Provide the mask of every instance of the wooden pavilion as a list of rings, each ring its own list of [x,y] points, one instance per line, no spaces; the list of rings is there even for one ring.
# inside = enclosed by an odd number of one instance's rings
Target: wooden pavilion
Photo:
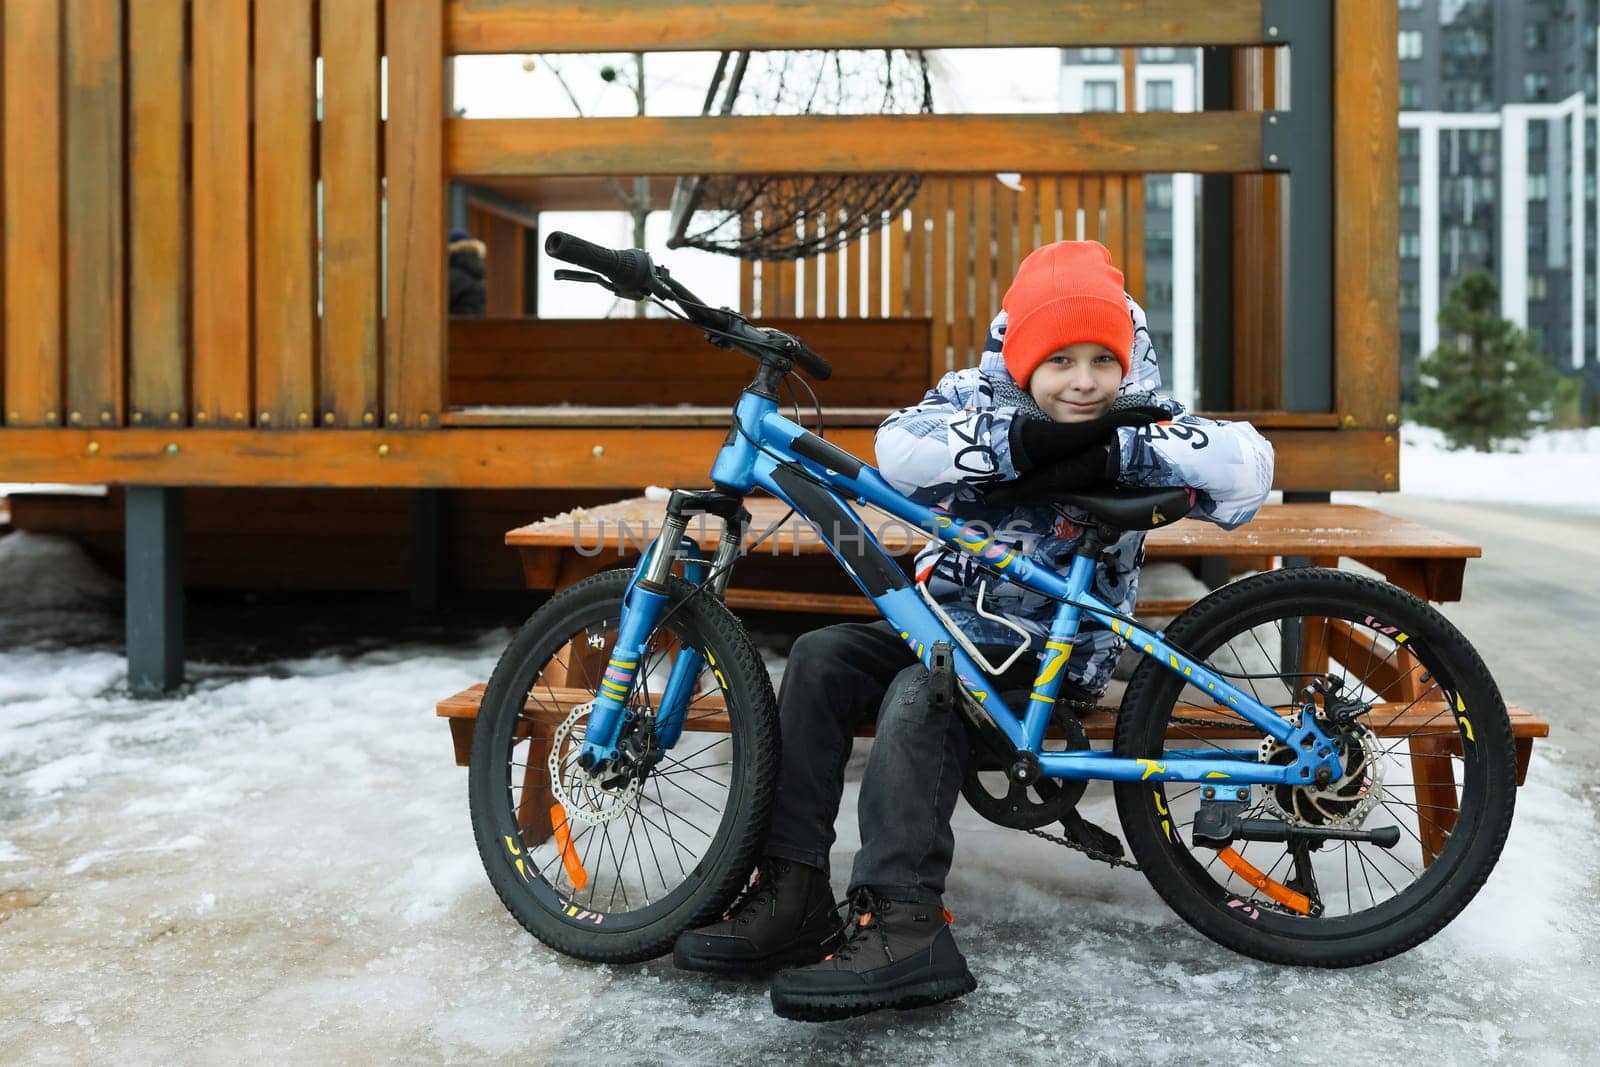
[[[707,173],[919,171],[924,181],[911,209],[836,252],[823,272],[786,263],[744,264],[739,298],[746,310],[786,324],[835,361],[837,379],[820,389],[838,445],[870,458],[873,424],[951,367],[970,364],[1019,258],[1040,242],[1082,235],[1106,242],[1142,299],[1144,175],[1199,172],[1203,184],[1201,408],[1247,415],[1274,441],[1278,487],[1291,494],[1398,487],[1397,17],[1392,0],[1152,0],[1133,5],[1111,0],[934,0],[888,7],[819,0],[798,17],[784,4],[521,0],[13,0],[1,23],[0,480],[123,486],[133,681],[159,689],[179,673],[184,489],[542,490],[550,501],[654,485],[701,485],[745,367],[672,323],[529,318],[540,211],[608,206],[607,176],[650,176],[664,206],[674,176]],[[448,73],[451,56],[488,53],[899,47],[1120,47],[1148,47],[1204,45],[1204,110],[1192,113],[521,119],[453,118]],[[451,321],[446,314],[445,235],[449,224],[468,222],[489,244],[490,319]],[[841,270],[869,280],[850,297],[828,300],[800,281]],[[620,390],[613,372],[620,362],[659,373]],[[428,508],[413,506],[400,528],[427,536]],[[1021,192],[994,182],[995,171],[1022,173]]]

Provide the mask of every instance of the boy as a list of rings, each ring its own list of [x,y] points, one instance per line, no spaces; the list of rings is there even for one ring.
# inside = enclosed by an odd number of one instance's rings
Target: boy
[[[721,922],[683,934],[674,949],[678,967],[714,973],[751,973],[787,966],[771,987],[774,1010],[791,1018],[829,1018],[936,1003],[977,987],[955,942],[941,900],[955,845],[950,822],[970,748],[964,722],[956,711],[934,712],[924,694],[928,673],[886,621],[834,625],[803,635],[794,644],[778,697],[783,757],[773,823],[756,879]],[[1031,560],[1066,573],[1084,516],[1051,497],[1103,484],[1186,485],[1199,491],[1193,515],[1231,528],[1251,519],[1270,490],[1272,447],[1247,423],[1223,423],[1188,415],[1173,398],[1155,393],[1160,377],[1141,310],[1123,290],[1123,277],[1099,243],[1066,241],[1039,248],[1021,263],[979,366],[948,373],[919,405],[892,414],[877,431],[876,450],[881,473],[900,492],[1022,540]],[[983,575],[960,554],[934,541],[917,556],[914,572],[957,625],[996,663],[1019,644],[1016,633],[977,614],[974,604]],[[827,869],[846,763],[857,724],[875,716],[876,737],[860,789],[861,841],[848,892],[851,912],[841,934]],[[1056,604],[1016,585],[990,582],[983,606],[1027,629],[1034,645],[995,688],[1029,688]],[[1086,618],[1069,659],[1062,696],[1092,700],[1106,687],[1123,641]],[[1096,569],[1093,592],[1122,613],[1133,611],[1144,533],[1128,532]]]

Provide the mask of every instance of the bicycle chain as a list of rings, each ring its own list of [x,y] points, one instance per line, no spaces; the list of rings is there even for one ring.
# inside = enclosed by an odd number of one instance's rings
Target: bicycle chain
[[[1069,839],[1037,829],[1025,829],[1026,833],[1071,850],[1080,852],[1093,861],[1105,862],[1113,868],[1121,867],[1136,871],[1141,870],[1139,863],[1124,858],[1120,855],[1102,851]],[[1061,699],[1062,703],[1081,718],[1083,713],[1092,711],[1107,712],[1115,719],[1121,709],[1080,701]],[[1177,716],[1169,716],[1169,723],[1201,727],[1215,727],[1215,721]]]

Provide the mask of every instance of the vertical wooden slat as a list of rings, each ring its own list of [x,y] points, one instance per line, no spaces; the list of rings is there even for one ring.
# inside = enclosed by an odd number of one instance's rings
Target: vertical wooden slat
[[[383,380],[386,426],[436,428],[445,397],[444,325],[446,313],[443,153],[444,81],[444,7],[435,0],[386,0],[384,34],[388,58],[388,108],[385,136],[387,212],[387,288]]]
[[[66,65],[65,135],[66,263],[64,294],[66,305],[66,396],[69,425],[106,426],[121,424],[125,392],[124,365],[123,173],[124,169],[122,47],[122,17],[120,0],[68,0],[63,10]]]
[[[883,297],[883,276],[885,264],[884,248],[885,238],[883,219],[881,215],[872,220],[865,253],[865,267],[867,274],[867,296],[865,312],[866,317],[877,318],[884,316]],[[899,219],[897,214],[894,223],[897,228]]]
[[[193,19],[192,243],[193,301],[192,402],[196,426],[244,426],[251,408],[250,174],[249,139],[249,0],[215,0]]]
[[[1141,175],[1129,177],[1126,182],[1125,240],[1124,245],[1126,259],[1125,274],[1127,290],[1137,302],[1143,305],[1145,301],[1144,205],[1145,191],[1145,178]]]
[[[376,426],[380,404],[381,289],[380,236],[381,187],[379,169],[379,0],[347,0],[321,3],[319,40],[323,61],[323,111],[320,134],[323,233],[319,419],[323,426]]]
[[[129,41],[137,43],[128,53],[129,131],[129,382],[128,387],[129,421],[136,426],[177,426],[186,420],[188,278],[185,253],[184,80],[186,74],[183,7],[166,0],[128,0]]]
[[[916,200],[909,208],[894,213],[888,226],[886,238],[888,316],[892,318],[902,317],[906,312],[907,250],[907,219],[916,224]]]
[[[931,340],[931,379],[934,384],[950,369],[950,242],[951,238],[949,216],[952,181],[942,178],[934,181],[929,203],[932,225],[929,235],[931,292],[928,313],[932,319]]]
[[[741,256],[739,260],[739,301],[738,306],[742,314],[751,317],[756,316],[755,288],[756,260]],[[749,214],[741,215],[740,228],[742,237],[749,237],[754,230]]]
[[[803,313],[805,317],[813,318],[821,316],[823,305],[822,296],[825,253],[819,253],[807,259],[806,266],[805,296]],[[822,236],[825,217],[823,213],[817,212],[810,215],[805,221],[809,237],[818,237]]]
[[[1394,51],[1381,46],[1398,32],[1398,15],[1393,5],[1358,5],[1343,3],[1334,6],[1334,117],[1335,171],[1333,185],[1334,403],[1343,427],[1359,429],[1393,429],[1399,417],[1398,332],[1398,207],[1393,191],[1398,171],[1398,61]],[[1398,480],[1398,436],[1391,435],[1390,446]]]
[[[859,295],[861,276],[861,266],[858,245],[859,235],[852,221],[847,221],[848,233],[846,241],[839,248],[837,260],[840,270],[842,286],[840,317],[853,317],[859,314]]]
[[[1126,271],[1126,252],[1124,226],[1124,200],[1126,193],[1126,183],[1121,175],[1106,175],[1103,182],[1105,219],[1103,241],[1111,253],[1113,262],[1119,270]]]
[[[1096,174],[1083,176],[1081,184],[1084,214],[1083,227],[1083,239],[1099,241],[1105,244],[1105,231],[1102,221],[1103,191],[1104,176]]]
[[[470,206],[468,231],[485,243],[486,315],[493,317],[517,317],[524,314],[523,299],[525,281],[524,228],[521,224],[496,212]]]
[[[62,47],[58,9],[54,3],[7,3],[3,4],[3,122],[0,133],[5,138],[4,213],[5,248],[5,410],[7,426],[52,426],[60,424],[62,355],[61,75]]]
[[[1014,276],[1016,268],[1024,257],[1038,245],[1036,216],[1039,175],[1023,175],[1023,188],[1017,199],[1017,244],[1009,278]]]
[[[1020,195],[1016,191],[997,183],[995,190],[996,262],[994,276],[995,295],[991,299],[989,319],[998,311],[999,302],[1014,275],[1016,263],[1015,252],[1017,236]]]
[[[1064,240],[1079,240],[1085,237],[1079,213],[1079,209],[1082,202],[1082,176],[1074,174],[1060,176],[1058,197],[1060,214],[1059,235],[1057,239]]]
[[[775,293],[775,308],[770,314],[780,317],[791,317],[796,315],[797,302],[796,295],[796,260],[786,259],[777,263]]]
[[[973,355],[968,360],[975,361],[977,354],[981,353],[986,336],[989,319],[987,314],[991,299],[996,221],[994,189],[997,183],[991,176],[981,175],[973,179],[973,242],[972,251],[973,299],[972,316],[969,326],[969,342]]]
[[[257,426],[265,430],[310,427],[315,409],[315,199],[312,137],[315,116],[314,19],[312,0],[275,0],[272,4],[258,3],[254,8],[255,148],[254,154],[255,196],[255,406]]]
[[[952,182],[952,225],[953,238],[952,257],[949,267],[952,284],[951,342],[953,347],[952,368],[959,369],[970,365],[971,317],[973,279],[972,220],[973,178],[962,177]]]
[[[928,280],[930,271],[928,227],[931,221],[932,209],[931,179],[924,179],[911,206],[908,240],[907,291],[907,312],[913,316],[927,316],[929,307]]]
[[[1059,219],[1059,194],[1061,182],[1058,175],[1039,175],[1038,209],[1039,233],[1037,247],[1052,243],[1059,239],[1060,228]]]

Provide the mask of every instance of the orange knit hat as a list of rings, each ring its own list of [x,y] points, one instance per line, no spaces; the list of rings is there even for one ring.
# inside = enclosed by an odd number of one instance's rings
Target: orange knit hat
[[[1118,358],[1126,375],[1130,366],[1134,328],[1125,292],[1123,274],[1113,266],[1109,249],[1095,241],[1059,241],[1040,247],[1024,258],[1002,302],[1008,317],[1002,351],[1009,373],[1024,388],[1034,372],[1052,353],[1075,342],[1101,343]]]

